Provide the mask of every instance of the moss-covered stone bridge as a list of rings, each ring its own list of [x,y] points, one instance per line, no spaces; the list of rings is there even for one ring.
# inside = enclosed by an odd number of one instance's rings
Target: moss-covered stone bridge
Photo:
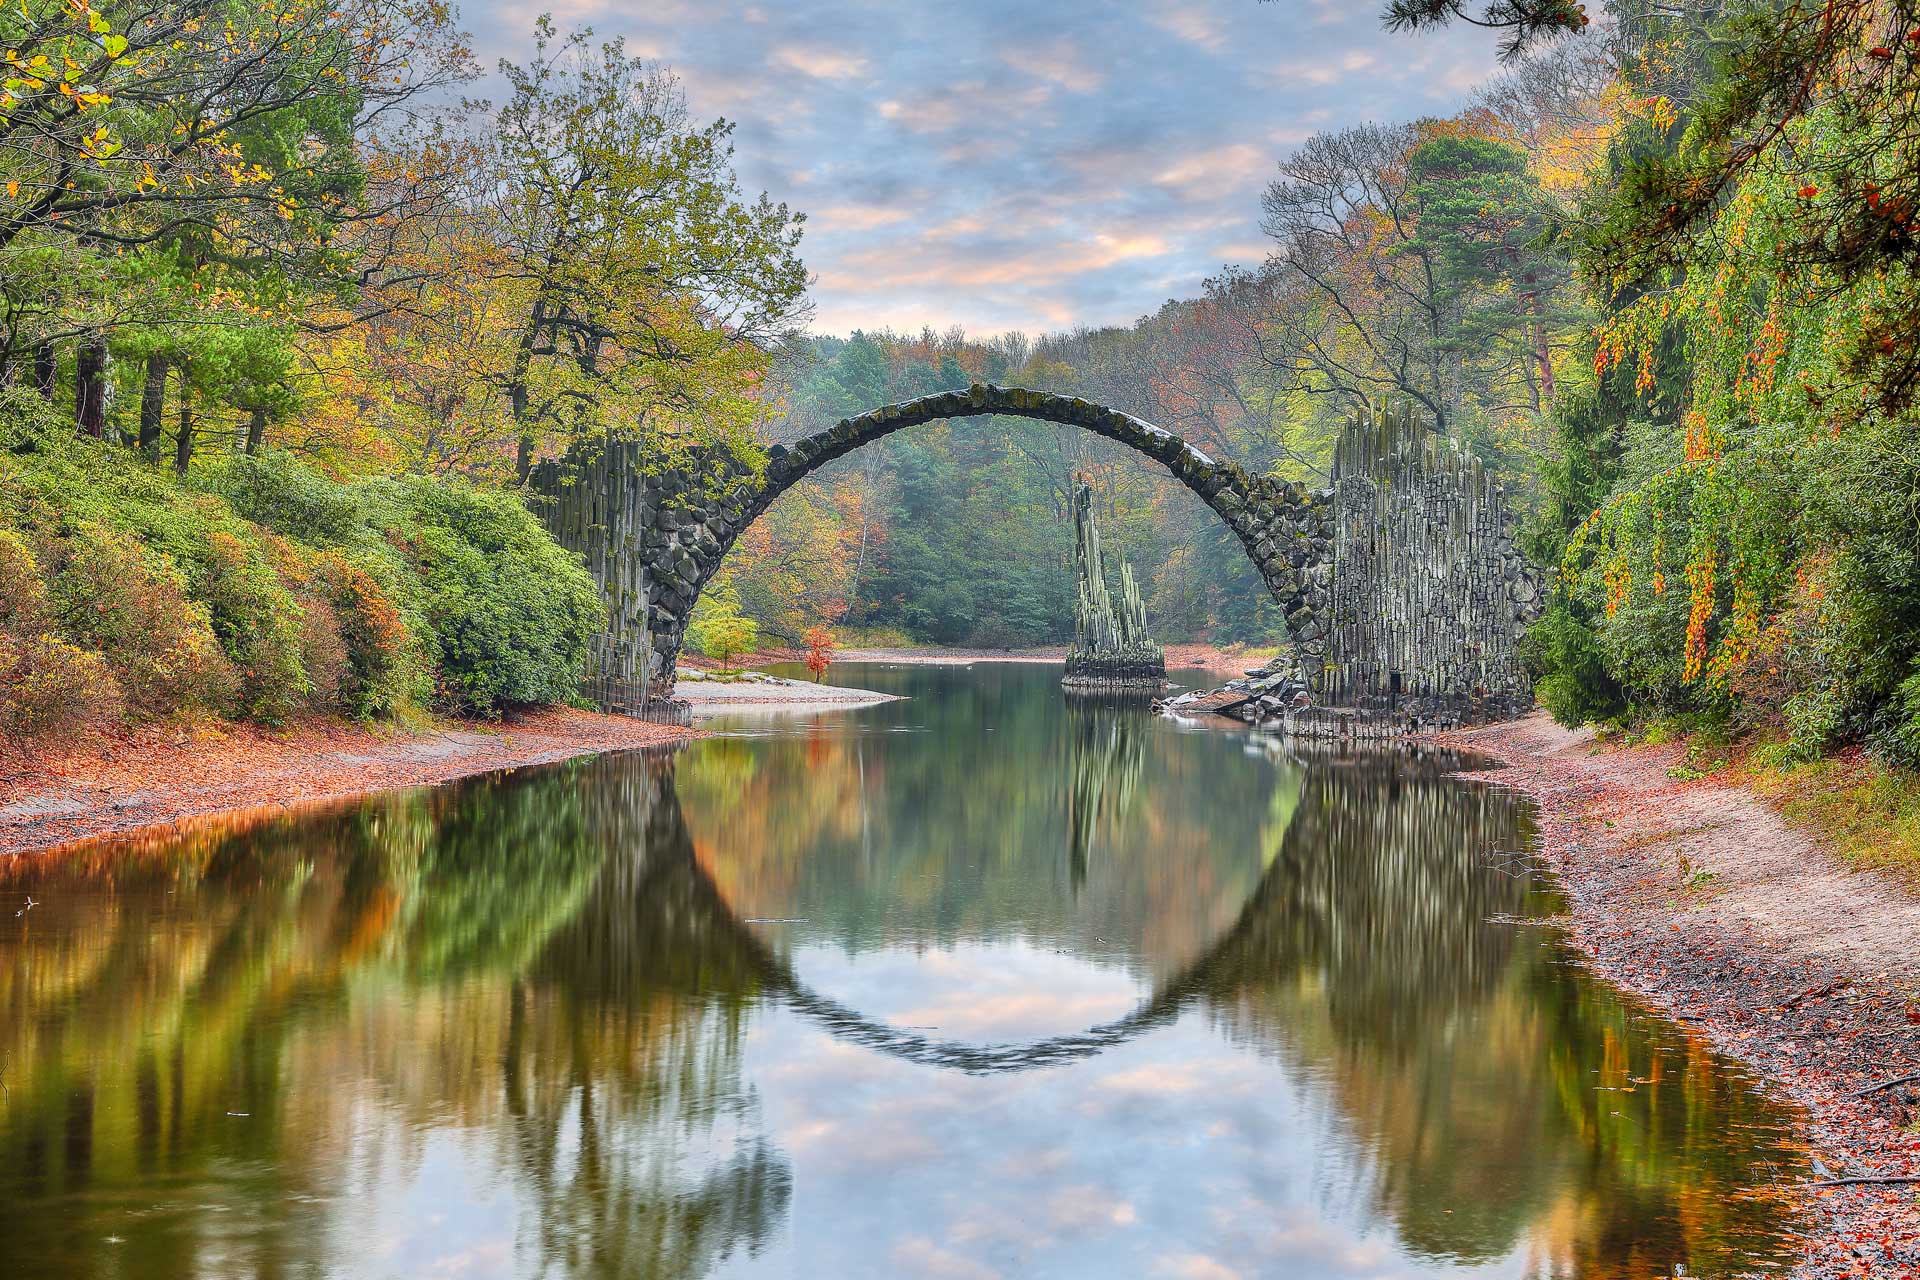
[[[1131,447],[1166,469],[1216,511],[1237,536],[1285,612],[1292,637],[1307,659],[1323,651],[1333,531],[1329,493],[1250,474],[1235,464],[1216,461],[1177,436],[1123,412],[1080,399],[1035,390],[978,384],[881,407],[797,442],[771,447],[764,472],[749,471],[725,448],[691,450],[671,459],[632,441],[593,442],[535,468],[531,482],[544,520],[563,543],[580,551],[605,590],[613,616],[586,693],[608,708],[636,710],[638,700],[670,697],[678,658],[694,603],[742,532],[790,487],[821,467],[893,432],[936,421],[1001,414],[1075,426]]]

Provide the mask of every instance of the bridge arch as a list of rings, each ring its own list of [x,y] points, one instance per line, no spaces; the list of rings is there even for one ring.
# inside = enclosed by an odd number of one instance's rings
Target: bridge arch
[[[637,710],[639,702],[671,695],[680,650],[695,602],[739,536],[788,489],[821,467],[899,430],[937,421],[980,416],[1014,416],[1078,427],[1128,446],[1163,466],[1219,515],[1237,537],[1284,612],[1305,666],[1311,669],[1324,650],[1334,530],[1332,497],[1214,460],[1185,440],[1136,417],[1089,401],[1036,390],[979,384],[880,407],[796,442],[771,447],[764,473],[746,473],[727,450],[696,451],[672,465],[644,455],[638,442],[602,442],[536,468],[531,485],[547,505],[542,514],[561,541],[583,551],[615,614],[586,692],[608,708]]]
[[[550,945],[541,966],[546,974],[572,981],[561,966],[584,962],[592,971],[580,979],[582,989],[604,994],[611,974],[646,969],[645,985],[706,1002],[720,989],[782,1004],[842,1043],[914,1065],[977,1075],[1013,1074],[1094,1058],[1173,1022],[1197,1004],[1240,983],[1269,943],[1274,900],[1291,881],[1284,849],[1300,809],[1296,803],[1278,825],[1267,829],[1263,875],[1227,927],[1181,968],[1165,976],[1123,1016],[1079,1030],[1016,1041],[975,1041],[945,1038],[889,1023],[810,985],[761,931],[748,924],[703,865],[677,791],[672,752],[607,765],[635,770],[637,786],[619,791],[617,802],[604,811],[609,824],[600,839],[622,862],[595,892],[594,902]]]

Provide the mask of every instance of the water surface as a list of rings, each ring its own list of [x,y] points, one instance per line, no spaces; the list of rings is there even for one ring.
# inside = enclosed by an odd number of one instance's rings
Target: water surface
[[[1544,918],[1559,905],[1530,857],[1527,809],[1511,795],[1446,779],[1443,760],[1405,755],[1299,762],[1268,738],[1177,727],[1134,709],[1063,701],[1048,667],[841,668],[834,679],[912,696],[858,712],[730,717],[677,757],[621,755],[390,795],[318,813],[256,815],[177,834],[0,863],[0,1276],[434,1276],[1338,1277],[1722,1275],[1781,1256],[1777,1184],[1799,1174],[1780,1120],[1736,1069],[1580,971]]]

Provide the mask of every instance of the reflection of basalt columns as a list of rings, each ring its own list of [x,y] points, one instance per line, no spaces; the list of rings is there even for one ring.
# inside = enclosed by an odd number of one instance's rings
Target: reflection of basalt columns
[[[1128,813],[1145,767],[1146,750],[1142,727],[1142,708],[1083,698],[1069,705],[1070,753],[1068,820],[1070,835],[1070,876],[1076,890],[1084,883],[1101,824],[1118,822]]]

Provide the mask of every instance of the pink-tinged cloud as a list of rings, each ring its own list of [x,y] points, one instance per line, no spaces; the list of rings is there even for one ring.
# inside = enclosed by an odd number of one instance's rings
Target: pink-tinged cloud
[[[787,46],[775,51],[773,60],[776,64],[816,79],[829,80],[844,80],[856,78],[866,71],[869,62],[863,57],[829,47],[807,46]]]
[[[1148,0],[1128,6],[1105,0],[976,0],[964,6],[879,5],[833,0],[666,0],[641,6],[605,0],[560,0],[557,20],[628,39],[629,50],[663,61],[683,80],[695,115],[733,121],[736,166],[746,187],[816,214],[801,250],[816,275],[816,327],[829,333],[883,325],[963,325],[975,331],[1129,322],[1219,270],[1221,247],[1259,248],[1260,193],[1281,159],[1318,129],[1449,112],[1496,63],[1494,40],[1469,28],[1415,37],[1383,33],[1376,0]],[[463,0],[482,60],[527,58],[536,6],[528,0]],[[475,89],[498,100],[497,81]]]

